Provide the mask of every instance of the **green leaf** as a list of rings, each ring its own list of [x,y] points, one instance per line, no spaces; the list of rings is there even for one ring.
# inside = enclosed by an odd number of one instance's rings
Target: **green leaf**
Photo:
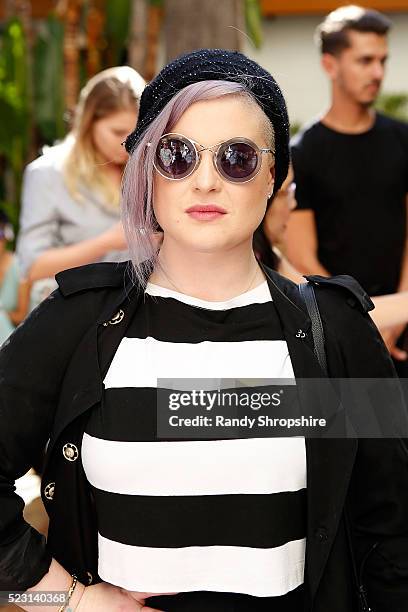
[[[247,33],[254,44],[256,48],[260,48],[262,44],[263,39],[262,30],[262,19],[260,5],[259,0],[244,0],[245,4],[245,16]]]
[[[408,93],[404,92],[387,92],[380,95],[376,103],[377,110],[385,114],[397,119],[408,121]]]

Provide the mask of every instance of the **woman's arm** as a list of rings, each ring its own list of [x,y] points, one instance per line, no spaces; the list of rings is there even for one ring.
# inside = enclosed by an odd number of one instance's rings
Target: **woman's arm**
[[[94,262],[102,258],[106,253],[116,250],[127,250],[127,245],[122,226],[119,221],[113,227],[94,238],[88,239],[69,246],[48,249],[40,255],[34,262],[28,272],[30,283],[43,278],[53,277],[59,272],[66,269]]]
[[[59,200],[66,196],[65,189],[62,182],[61,172],[55,165],[55,161],[52,153],[46,153],[43,158],[38,159],[28,165],[24,173],[22,193],[22,206],[20,220],[20,228],[17,244],[17,253],[21,270],[21,274],[32,282],[44,278],[52,277],[61,270],[97,261],[112,250],[126,250],[127,246],[120,223],[116,223],[113,227],[94,238],[87,239],[69,246],[60,246],[59,229],[60,219]]]
[[[30,299],[31,283],[26,279],[22,279],[19,283],[18,290],[17,305],[15,309],[7,313],[11,322],[16,326],[20,324],[28,314]]]
[[[24,502],[15,492],[14,481],[27,472],[43,452],[50,434],[63,376],[72,354],[86,331],[96,318],[95,299],[93,292],[67,299],[57,290],[47,299],[20,325],[3,345],[0,351],[0,590],[25,590],[39,582],[49,569],[52,557],[46,547],[46,539],[25,521],[23,516]]]

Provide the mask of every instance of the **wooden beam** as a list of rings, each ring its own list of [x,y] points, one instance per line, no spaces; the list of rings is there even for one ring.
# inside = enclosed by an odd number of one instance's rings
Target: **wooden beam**
[[[31,0],[31,14],[32,18],[37,19],[45,18],[55,7],[55,0]],[[5,20],[5,4],[4,0],[0,0],[0,21]]]
[[[340,0],[261,0],[261,9],[264,16],[292,15],[295,14],[306,14],[327,13],[343,5],[348,4],[347,0],[342,1]],[[408,11],[408,0],[372,0],[364,1],[358,1],[359,5],[364,6],[386,12],[401,11]]]

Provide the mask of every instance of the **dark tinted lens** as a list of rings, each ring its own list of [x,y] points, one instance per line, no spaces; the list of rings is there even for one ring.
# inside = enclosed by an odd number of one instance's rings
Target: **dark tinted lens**
[[[173,137],[163,137],[159,143],[156,152],[156,163],[161,172],[170,178],[182,178],[190,173],[196,161],[196,155],[193,146],[179,138]]]
[[[221,170],[225,175],[234,180],[246,179],[254,173],[258,164],[258,155],[256,150],[251,145],[241,142],[229,144],[220,150],[220,155],[218,160],[218,164]]]

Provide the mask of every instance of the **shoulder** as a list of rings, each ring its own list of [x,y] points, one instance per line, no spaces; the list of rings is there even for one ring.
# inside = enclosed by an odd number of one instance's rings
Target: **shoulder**
[[[367,313],[374,309],[374,304],[370,297],[356,279],[349,275],[338,275],[331,277],[325,277],[318,275],[309,275],[305,277],[309,283],[313,285],[324,303],[328,305],[330,304],[334,306],[345,302],[349,307],[356,308],[362,312]]]
[[[392,131],[397,136],[404,139],[408,144],[408,123],[383,114],[381,113],[377,113],[376,122],[376,126],[379,131]]]
[[[114,288],[123,289],[130,283],[132,283],[132,267],[130,261],[117,263],[113,262],[103,262],[85,265],[69,269],[59,273],[55,277],[62,295],[66,297],[75,294],[90,290]]]
[[[0,353],[0,367],[5,358],[12,362],[11,356],[17,355],[17,361],[25,360],[21,357],[33,351],[39,355],[54,354],[53,349],[43,348],[49,346],[58,346],[63,354],[78,344],[86,331],[100,320],[107,320],[111,317],[117,302],[121,303],[131,292],[131,279],[126,267],[128,262],[122,263],[96,263],[67,270],[55,275],[59,287],[35,308],[4,344]]]
[[[313,144],[317,138],[320,138],[321,132],[321,122],[318,120],[314,120],[304,125],[291,139],[290,144],[292,150],[297,150],[303,147],[313,145]]]
[[[358,378],[374,378],[395,377],[395,372],[390,355],[377,328],[368,313],[374,308],[374,304],[366,292],[352,276],[340,275],[329,278],[318,276],[307,276],[308,280],[314,287],[326,339],[326,346],[328,354],[329,370],[339,376],[338,371],[343,372],[342,376]]]
[[[64,163],[71,148],[72,143],[69,139],[57,145],[45,148],[40,156],[28,164],[25,170],[26,175],[37,174],[44,174],[48,173],[57,175],[61,173]]]

